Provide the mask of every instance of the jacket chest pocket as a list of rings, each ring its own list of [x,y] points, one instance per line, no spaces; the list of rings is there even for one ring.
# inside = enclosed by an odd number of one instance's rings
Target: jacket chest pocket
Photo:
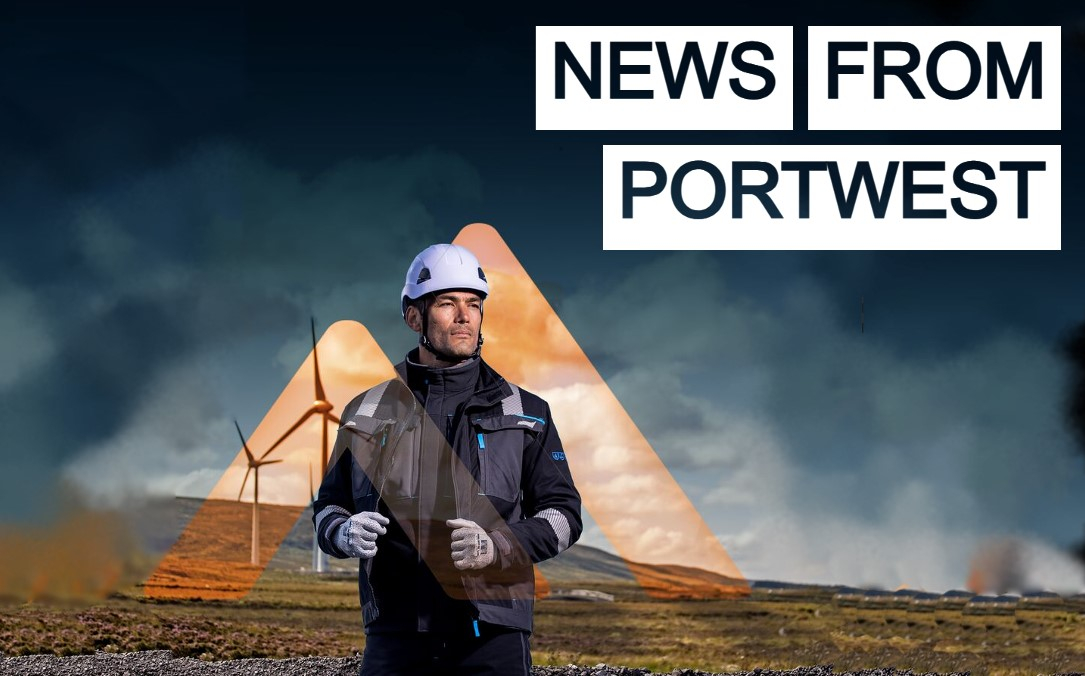
[[[396,419],[382,419],[359,415],[353,417],[339,428],[341,432],[349,431],[349,450],[352,456],[352,492],[356,508],[371,510],[375,504],[382,488],[389,483],[389,473],[392,466],[395,453],[392,452],[393,436],[397,423]]]
[[[472,419],[471,429],[474,436],[472,443],[477,452],[480,472],[479,483],[482,493],[514,503],[519,497],[522,469],[523,451],[528,444],[532,442],[542,422],[535,419],[512,415],[500,415],[487,418]]]

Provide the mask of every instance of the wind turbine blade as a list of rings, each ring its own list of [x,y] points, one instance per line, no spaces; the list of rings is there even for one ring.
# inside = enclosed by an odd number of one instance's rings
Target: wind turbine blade
[[[315,495],[313,486],[312,469],[312,463],[310,460],[309,465],[309,484],[310,492],[311,504],[315,502]]]
[[[266,457],[307,420],[312,415],[317,412],[311,408],[305,413],[275,442],[260,457],[261,460]]]
[[[283,462],[283,459],[278,459],[274,460],[264,461],[260,461],[256,464],[259,466],[269,465],[272,464],[279,463]]]
[[[247,469],[243,482],[239,491],[238,500],[240,502],[248,477],[253,468],[253,465],[250,465]]]
[[[331,422],[338,426],[341,425],[341,419],[337,416],[329,411],[324,414],[327,421]]]
[[[313,348],[314,376],[315,390],[315,399],[318,401],[325,401],[325,393],[321,382],[319,365],[315,334],[315,318],[311,316],[311,329]]]
[[[241,439],[243,446],[243,448],[248,458],[250,465],[255,461],[254,457],[247,445],[247,443],[243,434],[240,429],[239,424],[235,418],[235,426]]]

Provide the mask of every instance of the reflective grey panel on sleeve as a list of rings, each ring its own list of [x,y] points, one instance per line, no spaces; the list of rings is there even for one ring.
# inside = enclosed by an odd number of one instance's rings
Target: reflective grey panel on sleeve
[[[512,390],[512,394],[502,400],[502,411],[503,415],[523,415],[524,411],[519,388],[511,383],[509,383]]]
[[[376,409],[390,381],[386,381],[371,388],[365,395],[358,410],[354,415],[361,415],[371,417],[375,415]]]
[[[571,533],[571,529],[568,521],[565,515],[557,509],[549,508],[541,511],[534,515],[534,518],[541,518],[545,520],[550,524],[558,538],[559,552],[568,548]]]
[[[337,505],[329,505],[322,510],[316,517],[316,528],[319,533],[324,533],[326,537],[331,537],[326,534],[326,525],[330,525],[334,522],[345,520],[350,518],[351,514],[349,511]],[[326,521],[329,519],[333,519],[333,521]]]

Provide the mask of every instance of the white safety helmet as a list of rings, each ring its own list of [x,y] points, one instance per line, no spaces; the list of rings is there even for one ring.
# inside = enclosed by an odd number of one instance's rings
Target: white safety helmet
[[[464,247],[453,244],[435,244],[428,247],[416,256],[408,269],[403,289],[401,310],[404,316],[409,303],[427,294],[454,289],[472,290],[478,293],[483,300],[488,296],[489,288],[485,275],[474,254]]]

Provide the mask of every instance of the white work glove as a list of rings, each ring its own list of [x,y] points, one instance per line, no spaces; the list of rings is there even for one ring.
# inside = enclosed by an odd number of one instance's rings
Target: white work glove
[[[446,521],[446,525],[455,529],[452,533],[451,544],[451,557],[456,568],[460,570],[475,570],[484,568],[494,562],[496,553],[493,540],[478,523],[465,519],[453,519]]]
[[[373,557],[377,550],[376,538],[388,532],[385,527],[389,522],[388,518],[376,512],[361,512],[353,515],[337,527],[334,536],[334,541],[338,549],[350,557],[367,559]]]

